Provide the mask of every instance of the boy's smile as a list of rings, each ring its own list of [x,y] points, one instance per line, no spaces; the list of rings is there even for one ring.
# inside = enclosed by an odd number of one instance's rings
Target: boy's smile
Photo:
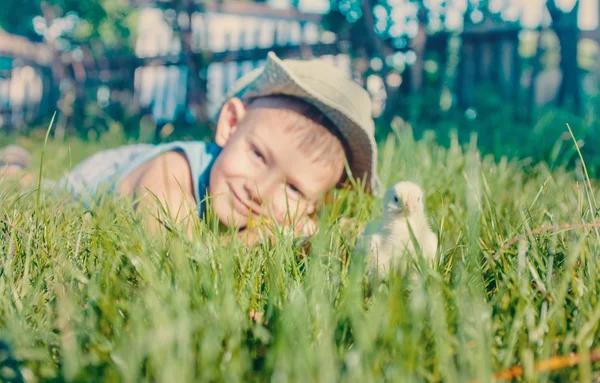
[[[313,122],[303,117],[291,107],[283,108],[271,99],[257,100],[251,108],[244,105],[238,99],[233,99],[223,110],[217,129],[216,143],[224,148],[213,165],[210,176],[209,191],[212,198],[212,205],[219,219],[225,224],[242,228],[247,226],[250,219],[255,219],[261,216],[274,219],[280,223],[296,222],[300,218],[313,213],[320,198],[338,183],[342,175],[344,161],[342,149],[336,161],[325,161],[321,158],[324,151],[334,150],[330,142],[319,151],[319,144],[305,139],[308,129],[316,129]],[[309,143],[304,147],[300,143],[304,140]]]
[[[255,207],[252,207],[250,201],[246,202],[239,196],[244,194],[240,192],[236,192],[235,187],[231,183],[227,183],[227,185],[231,195],[231,201],[234,208],[239,214],[246,216],[250,215],[257,216],[259,213],[259,209]]]

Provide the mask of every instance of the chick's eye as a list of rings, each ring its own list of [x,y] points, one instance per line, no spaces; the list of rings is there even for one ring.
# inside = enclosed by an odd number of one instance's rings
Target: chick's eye
[[[399,200],[397,196],[394,196],[394,202],[397,203],[399,202]]]

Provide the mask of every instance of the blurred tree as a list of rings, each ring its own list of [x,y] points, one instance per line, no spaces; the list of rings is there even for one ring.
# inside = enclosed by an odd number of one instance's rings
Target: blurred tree
[[[330,0],[332,10],[325,18],[325,26],[351,42],[353,58],[361,58],[370,64],[361,66],[368,72],[376,73],[385,79],[392,70],[402,73],[402,85],[397,91],[384,82],[388,100],[386,107],[391,107],[396,113],[399,103],[394,101],[394,97],[405,97],[409,92],[414,93],[422,90],[425,52],[431,36],[441,31],[446,31],[460,36],[464,31],[480,24],[489,24],[491,28],[504,22],[514,22],[518,25],[526,7],[532,5],[506,0],[352,0]],[[542,23],[549,14],[548,24],[558,37],[562,51],[560,67],[563,76],[557,100],[559,106],[572,106],[577,112],[581,110],[581,83],[577,61],[577,44],[579,33],[577,22],[580,0],[572,0],[573,8],[566,10],[559,7],[556,0],[548,0],[544,3],[539,3]],[[499,81],[499,74],[489,49],[482,51],[460,51],[459,60],[487,63],[488,67],[473,73],[476,79],[472,85],[485,81]],[[538,52],[531,60],[532,83],[541,69],[542,52]],[[401,60],[393,59],[397,51],[403,51],[408,54],[398,56]],[[472,93],[472,89],[456,89],[462,93],[467,92]],[[520,79],[515,77],[513,81],[517,88],[520,83]],[[531,103],[524,103],[521,107],[529,108]],[[461,82],[458,87],[465,87],[467,83]],[[533,88],[529,88],[529,98],[533,93]],[[443,58],[438,64],[444,63]],[[445,68],[438,68],[443,72]]]
[[[8,32],[29,37],[33,39],[43,39],[53,41],[59,41],[62,49],[66,48],[67,40],[72,43],[79,44],[85,43],[92,39],[102,39],[108,47],[117,46],[126,47],[131,34],[132,8],[125,2],[114,0],[82,1],[76,0],[3,0],[0,4],[0,26]]]
[[[206,78],[207,58],[197,52],[193,47],[192,24],[192,15],[199,8],[194,0],[174,0],[166,3],[160,4],[165,21],[170,25],[180,43],[182,57],[187,68],[187,81],[186,104],[192,113],[195,121],[206,121],[208,118],[206,105],[207,83]],[[176,15],[176,17],[167,17],[167,14]],[[178,118],[184,118],[187,116],[178,116]]]
[[[0,27],[10,33],[25,36],[33,40],[40,40],[40,36],[34,30],[32,21],[34,17],[41,13],[40,4],[40,0],[4,0],[0,2]]]
[[[331,0],[331,10],[324,20],[324,26],[338,34],[341,38],[351,42],[351,51],[357,61],[367,63],[358,65],[363,75],[376,74],[383,79],[383,85],[387,100],[382,116],[388,119],[407,107],[406,102],[407,96],[421,91],[423,82],[424,52],[429,35],[444,30],[445,12],[449,5],[444,1],[410,0]],[[398,51],[406,54],[395,55]]]
[[[60,137],[69,126],[83,127],[83,120],[86,116],[86,105],[90,95],[86,94],[87,69],[93,68],[98,75],[110,73],[102,70],[108,68],[107,51],[123,53],[133,53],[133,41],[131,32],[135,26],[136,16],[128,2],[116,0],[81,1],[77,0],[5,0],[0,3],[0,26],[8,32],[25,36],[33,40],[44,41],[53,52],[54,58],[52,65],[53,83],[49,97],[52,103],[56,102],[60,111],[56,131]],[[105,74],[96,80],[111,81]]]

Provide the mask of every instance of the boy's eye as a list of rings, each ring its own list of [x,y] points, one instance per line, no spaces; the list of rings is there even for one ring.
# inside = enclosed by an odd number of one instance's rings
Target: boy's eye
[[[252,148],[253,155],[255,156],[259,159],[263,161],[265,159],[261,152],[256,148]]]
[[[293,185],[291,184],[287,184],[288,192],[292,193],[293,197],[294,196],[302,197],[303,196],[299,189]]]

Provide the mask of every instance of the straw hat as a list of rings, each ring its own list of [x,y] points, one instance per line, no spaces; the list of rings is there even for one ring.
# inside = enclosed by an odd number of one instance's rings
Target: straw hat
[[[380,181],[377,175],[377,148],[374,137],[374,124],[371,114],[371,100],[367,91],[343,74],[340,70],[320,59],[304,60],[280,59],[271,51],[267,57],[265,66],[251,71],[239,79],[225,97],[219,111],[228,99],[236,97],[245,102],[253,98],[272,95],[284,95],[298,97],[314,105],[334,123],[348,144],[348,159],[352,175],[355,179],[365,183],[373,194],[381,195]]]

